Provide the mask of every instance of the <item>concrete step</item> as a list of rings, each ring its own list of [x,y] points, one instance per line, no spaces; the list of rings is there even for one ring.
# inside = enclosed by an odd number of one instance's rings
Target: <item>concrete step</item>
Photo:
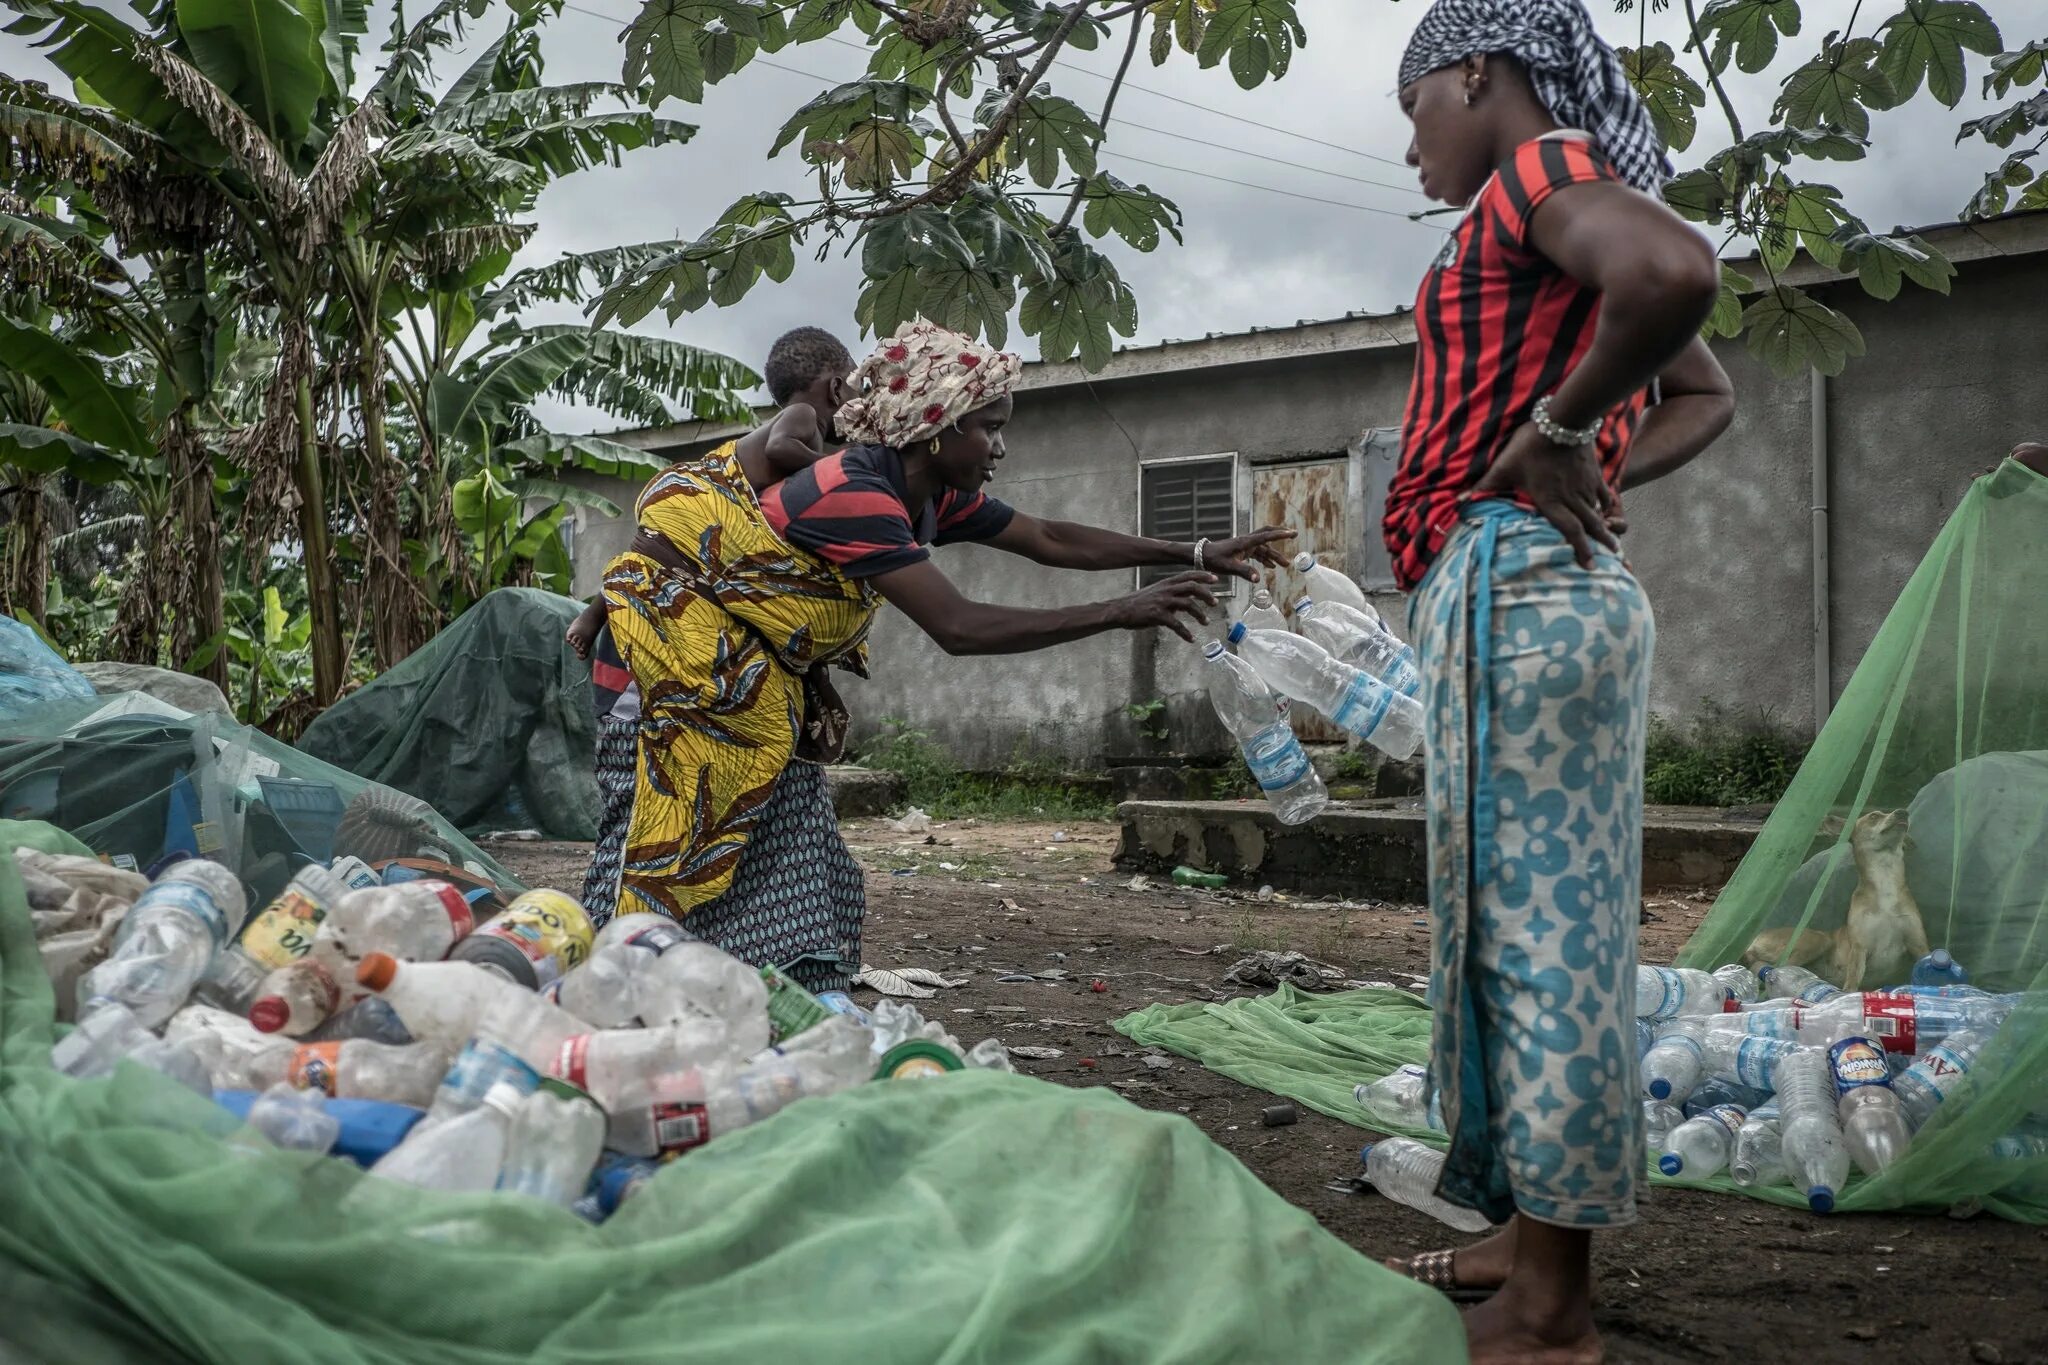
[[[1180,864],[1222,873],[1249,886],[1269,884],[1281,890],[1413,903],[1427,901],[1426,825],[1422,803],[1410,799],[1335,803],[1306,825],[1282,826],[1263,801],[1129,801],[1118,807],[1121,835],[1116,864],[1133,871],[1168,872]],[[1659,807],[1646,811],[1644,835],[1644,886],[1718,885],[1726,881],[1756,838],[1762,819],[1725,818],[1727,812]]]
[[[826,767],[827,784],[833,801],[835,813],[841,819],[888,814],[902,808],[906,797],[906,784],[901,775],[894,772],[868,769],[849,765],[835,765]]]

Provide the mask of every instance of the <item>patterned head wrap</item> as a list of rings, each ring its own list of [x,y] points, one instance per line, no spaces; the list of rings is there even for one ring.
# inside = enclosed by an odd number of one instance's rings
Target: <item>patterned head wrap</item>
[[[1475,55],[1503,53],[1516,57],[1527,69],[1536,94],[1559,124],[1591,133],[1623,179],[1636,188],[1657,196],[1674,173],[1653,120],[1625,78],[1618,55],[1594,30],[1592,19],[1581,0],[1437,0],[1419,23],[1402,59],[1398,84],[1403,88],[1431,73]]]
[[[863,393],[839,408],[834,424],[846,440],[899,447],[932,436],[961,417],[1012,392],[1022,363],[1017,355],[996,351],[921,318],[905,323],[855,370],[853,382]]]

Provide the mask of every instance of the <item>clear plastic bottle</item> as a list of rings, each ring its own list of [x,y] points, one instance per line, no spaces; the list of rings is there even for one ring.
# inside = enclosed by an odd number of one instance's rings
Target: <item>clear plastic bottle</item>
[[[1709,1178],[1726,1165],[1737,1134],[1747,1115],[1736,1105],[1720,1105],[1682,1123],[1668,1133],[1658,1165],[1664,1175],[1697,1180]]]
[[[436,1124],[474,1109],[495,1084],[510,1084],[522,1093],[534,1092],[564,1046],[583,1032],[584,1025],[565,1011],[528,992],[496,995],[486,1003],[474,1034],[451,1065],[433,1097],[426,1121]]]
[[[1405,1064],[1395,1071],[1374,1081],[1354,1087],[1355,1098],[1368,1115],[1383,1125],[1420,1129],[1424,1128],[1445,1131],[1437,1096],[1429,1094],[1427,1068],[1414,1064]]]
[[[660,915],[630,916],[655,922],[637,927],[628,934],[594,946],[590,957],[540,993],[596,1029],[633,1027],[638,1018],[638,976],[668,949],[694,940],[672,921]]]
[[[302,1037],[362,995],[355,982],[355,969],[370,953],[383,953],[404,961],[435,961],[470,933],[475,923],[468,903],[459,890],[449,883],[424,879],[346,893],[323,920],[305,957],[268,975],[261,996],[250,1008],[250,1019],[260,1030]]]
[[[1838,1098],[1838,1117],[1844,1131],[1844,1140],[1856,1168],[1867,1175],[1877,1175],[1903,1154],[1911,1136],[1900,1100],[1893,1089],[1885,1052],[1874,1040],[1852,1036],[1833,1045],[1827,1053]]]
[[[1952,956],[1947,948],[1935,948],[1917,962],[1911,972],[1910,983],[1917,987],[1963,986],[1969,983],[1968,972]]]
[[[1360,1151],[1368,1181],[1385,1196],[1436,1219],[1462,1232],[1475,1233],[1488,1231],[1491,1226],[1481,1213],[1448,1202],[1435,1194],[1444,1166],[1444,1155],[1418,1141],[1395,1137],[1369,1144]]]
[[[1705,1065],[1709,1074],[1763,1091],[1775,1091],[1785,1059],[1803,1048],[1799,1042],[1770,1038],[1751,1037],[1709,1027],[1704,1030],[1703,1045]]]
[[[1848,1033],[1870,1037],[1880,1042],[1888,1053],[1910,1055],[1925,1053],[1952,1034],[1960,1032],[1987,1034],[1996,1032],[2017,1002],[2018,996],[1954,996],[1870,991],[1841,994],[1802,1013],[1804,1018],[1835,1021],[1848,1025]]]
[[[429,1105],[452,1063],[454,1052],[443,1042],[423,1042],[396,1046],[358,1039],[340,1042],[287,1044],[286,1081],[300,1088],[316,1089],[336,1098],[371,1100],[423,1108]]]
[[[725,1025],[732,1035],[734,1052],[744,1058],[769,1044],[769,989],[760,971],[712,945],[693,940],[670,948],[640,974],[638,985],[638,1015],[648,1029],[678,1024],[713,1022]]]
[[[1373,676],[1336,659],[1319,645],[1299,635],[1278,631],[1248,631],[1239,623],[1230,629],[1229,641],[1270,688],[1314,707],[1343,729],[1369,741],[1396,760],[1410,759],[1421,746],[1423,720],[1421,706],[1414,698],[1401,695]]]
[[[1660,1029],[1657,1040],[1641,1060],[1640,1067],[1644,1092],[1649,1098],[1681,1103],[1706,1075],[1706,1061],[1697,1026],[1690,1020],[1671,1020]]]
[[[79,1079],[88,1079],[109,1074],[117,1067],[120,1061],[153,1036],[124,1004],[108,1004],[84,1016],[52,1049],[52,1066],[58,1072]]]
[[[185,1002],[238,930],[247,911],[247,896],[239,880],[223,866],[200,859],[187,859],[166,870],[136,901],[122,920],[109,957],[86,973],[78,982],[79,1019],[115,1004],[125,1006],[143,1027],[153,1029],[163,1025]]]
[[[1284,630],[1288,628],[1285,616],[1275,604],[1271,593],[1262,586],[1254,590],[1250,599],[1250,604],[1238,618],[1250,629],[1265,629]]]
[[[360,1039],[392,1045],[404,1045],[416,1041],[387,1003],[374,996],[369,996],[342,1009],[316,1028],[301,1036],[300,1042],[346,1041]]]
[[[1294,607],[1298,632],[1322,646],[1336,658],[1375,677],[1404,696],[1419,697],[1421,680],[1413,649],[1391,634],[1373,612],[1360,610],[1338,602],[1317,602],[1306,596]]]
[[[496,1188],[528,1195],[565,1207],[573,1205],[586,1189],[601,1152],[607,1125],[604,1112],[589,1095],[558,1079],[549,1079],[520,1102],[511,1122]]]
[[[370,953],[357,968],[357,982],[386,1001],[415,1039],[460,1047],[474,1037],[489,1005],[503,998],[543,1005],[539,998],[496,973],[462,962],[401,962],[387,953]]]
[[[303,1091],[286,1082],[280,1082],[264,1090],[251,1105],[247,1120],[249,1125],[276,1146],[290,1150],[324,1153],[332,1148],[341,1130],[341,1121],[325,1110],[326,1095],[319,1091]]]
[[[1639,1060],[1646,1055],[1656,1041],[1658,1032],[1658,1022],[1638,1015],[1635,1025],[1635,1039],[1636,1049]]]
[[[1681,1016],[1714,1014],[1722,1012],[1727,996],[1725,986],[1708,973],[1696,969],[1646,966],[1636,968],[1636,1015],[1664,1021]]]
[[[1794,999],[1808,1005],[1817,1005],[1842,994],[1841,989],[1802,966],[1764,966],[1758,972],[1759,982],[1767,999]]]
[[[666,915],[649,912],[635,912],[616,916],[608,921],[593,939],[592,954],[645,933],[653,934],[649,944],[659,943],[656,956],[674,944],[663,940],[692,941],[695,937]]]
[[[1696,1086],[1680,1106],[1686,1118],[1694,1117],[1717,1105],[1732,1104],[1748,1112],[1771,1100],[1772,1092],[1745,1085],[1726,1078],[1710,1075]]]
[[[1742,963],[1730,963],[1716,969],[1710,975],[1723,986],[1727,998],[1741,1004],[1755,1003],[1759,998],[1760,984],[1757,975]]]
[[[1671,1130],[1686,1121],[1687,1117],[1677,1105],[1665,1100],[1647,1099],[1642,1102],[1647,1144],[1652,1152],[1661,1153],[1666,1139]]]
[[[487,1191],[495,1188],[502,1165],[510,1126],[524,1096],[509,1084],[493,1087],[475,1110],[433,1127],[422,1121],[407,1138],[371,1168],[372,1174],[422,1188],[456,1191]]]
[[[1909,1129],[1916,1135],[1941,1106],[1962,1084],[1981,1051],[1985,1040],[1976,1032],[1962,1031],[1951,1034],[1892,1080],[1892,1088],[1901,1103]]]
[[[1319,563],[1314,554],[1304,551],[1297,554],[1293,561],[1293,569],[1303,580],[1307,595],[1315,601],[1341,603],[1361,611],[1373,612],[1360,586],[1348,576],[1328,566]]]
[[[1784,1183],[1787,1177],[1782,1157],[1782,1140],[1779,1109],[1774,1102],[1751,1110],[1738,1131],[1729,1160],[1729,1171],[1734,1183],[1744,1188]]]
[[[1328,804],[1327,790],[1287,721],[1276,717],[1275,696],[1250,664],[1227,653],[1220,642],[1209,642],[1203,653],[1209,668],[1209,696],[1216,713],[1237,742],[1247,764],[1279,821],[1288,825],[1303,824],[1322,812]]]
[[[1809,1047],[1790,1056],[1781,1067],[1778,1101],[1781,1114],[1782,1156],[1791,1184],[1805,1192],[1813,1212],[1831,1212],[1836,1196],[1848,1178],[1850,1159],[1840,1125],[1831,1069],[1825,1053]]]
[[[245,1016],[261,995],[267,975],[304,957],[310,951],[320,923],[347,892],[347,883],[325,867],[310,865],[299,870],[279,895],[248,921],[235,941],[222,952],[197,993],[204,1001]]]

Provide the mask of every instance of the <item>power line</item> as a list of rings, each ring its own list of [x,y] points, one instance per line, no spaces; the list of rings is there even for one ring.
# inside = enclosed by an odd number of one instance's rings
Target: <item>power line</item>
[[[1139,157],[1120,151],[1114,151],[1106,154],[1162,170],[1194,176],[1227,184],[1317,203],[1383,215],[1440,231],[1447,231],[1405,212],[1343,201],[1334,200],[1240,180],[1190,168],[1169,165]]]

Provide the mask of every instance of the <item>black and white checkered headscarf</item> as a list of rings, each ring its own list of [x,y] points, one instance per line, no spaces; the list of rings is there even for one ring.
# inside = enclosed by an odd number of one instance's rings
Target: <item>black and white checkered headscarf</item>
[[[1507,53],[1525,65],[1536,94],[1559,124],[1591,133],[1625,182],[1659,197],[1674,172],[1652,118],[1626,80],[1618,55],[1597,33],[1582,0],[1437,0],[1420,22],[1403,56],[1398,84],[1404,88],[1424,76],[1475,55]]]

